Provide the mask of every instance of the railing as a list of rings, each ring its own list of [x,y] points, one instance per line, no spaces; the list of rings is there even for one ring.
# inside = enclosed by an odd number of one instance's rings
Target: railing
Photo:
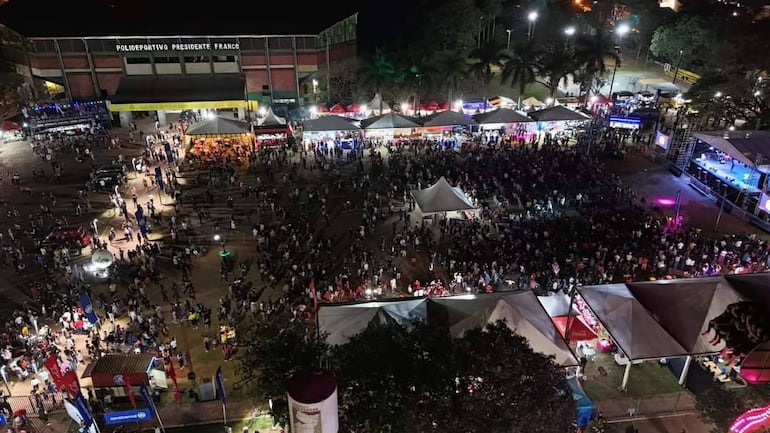
[[[64,405],[62,396],[58,393],[46,394],[38,397],[28,396],[10,396],[5,398],[14,412],[21,409],[25,410],[28,416],[37,417],[40,415],[40,411],[35,399],[38,398],[42,401],[42,405],[46,412],[50,413],[51,412],[58,409],[63,409]]]
[[[770,223],[741,208],[741,207],[727,200],[725,204],[724,211],[753,225],[761,229],[766,232],[770,233]],[[699,180],[690,175],[689,173],[685,172],[687,178],[692,186],[710,200],[714,200],[719,205],[722,197],[715,195],[711,188]]]

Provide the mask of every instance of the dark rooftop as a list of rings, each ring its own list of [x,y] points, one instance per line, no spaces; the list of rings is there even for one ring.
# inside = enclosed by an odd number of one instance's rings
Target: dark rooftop
[[[142,353],[144,354],[111,354],[102,357],[88,365],[81,377],[86,378],[91,377],[96,374],[114,374],[137,373],[144,373],[149,365],[153,358],[152,354]]]
[[[148,103],[208,101],[240,100],[244,98],[245,83],[242,74],[200,74],[202,75],[172,76],[126,76],[122,77],[115,95],[111,98],[111,102],[115,104]]]

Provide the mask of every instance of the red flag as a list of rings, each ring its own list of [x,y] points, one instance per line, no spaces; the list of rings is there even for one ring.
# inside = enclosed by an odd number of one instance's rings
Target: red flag
[[[78,378],[76,372],[70,370],[63,374],[56,355],[52,355],[44,361],[44,365],[49,372],[51,378],[58,389],[67,391],[73,399],[80,393],[80,387]]]
[[[60,368],[57,357],[54,355],[52,355],[44,361],[44,365],[48,371],[54,383],[56,384],[57,388],[61,388],[63,383],[62,379],[63,375]]]
[[[136,409],[136,406],[134,390],[132,385],[130,381],[130,377],[128,373],[124,372],[123,375],[123,379],[126,390],[127,396],[133,408]]]
[[[60,389],[65,390],[69,393],[70,397],[74,399],[80,394],[80,388],[79,381],[75,372],[71,370],[67,372],[61,377],[63,382]]]
[[[313,310],[314,312],[318,310],[318,299],[314,282],[315,281],[311,279],[311,281],[309,285],[309,290],[313,300]]]

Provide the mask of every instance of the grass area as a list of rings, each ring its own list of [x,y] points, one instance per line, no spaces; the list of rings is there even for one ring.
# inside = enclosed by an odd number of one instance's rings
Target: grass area
[[[271,416],[263,416],[249,420],[239,421],[231,424],[233,433],[242,433],[247,426],[250,433],[259,432],[259,433],[276,432],[280,431],[279,427],[273,428]],[[224,430],[221,422],[194,426],[189,426],[170,428],[166,429],[167,433],[222,433]]]
[[[592,399],[598,401],[629,397],[636,398],[649,398],[662,394],[682,392],[682,389],[675,377],[666,366],[654,361],[650,361],[632,366],[626,392],[622,392],[618,389],[622,382],[625,367],[615,363],[612,355],[604,353],[597,353],[593,360],[587,364],[585,371],[588,380],[582,382],[583,388]],[[603,368],[608,375],[604,376],[599,373],[599,367]]]

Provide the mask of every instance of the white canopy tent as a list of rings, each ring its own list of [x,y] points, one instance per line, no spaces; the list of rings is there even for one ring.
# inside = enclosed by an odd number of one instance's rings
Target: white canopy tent
[[[571,316],[577,317],[581,314],[575,306],[570,304],[570,297],[562,293],[558,293],[550,296],[538,296],[538,300],[550,317]]]
[[[445,212],[466,211],[478,209],[459,187],[452,187],[443,176],[433,185],[424,189],[411,191],[411,194],[423,214],[427,215]]]
[[[286,119],[277,115],[273,111],[271,106],[267,111],[264,117],[257,119],[257,126],[263,127],[276,126],[285,126],[287,123]]]
[[[378,93],[374,95],[373,99],[366,104],[367,109],[375,112],[378,114],[383,114],[387,112],[391,111],[391,107],[384,101],[381,95]],[[380,112],[380,107],[382,107],[382,112]]]

